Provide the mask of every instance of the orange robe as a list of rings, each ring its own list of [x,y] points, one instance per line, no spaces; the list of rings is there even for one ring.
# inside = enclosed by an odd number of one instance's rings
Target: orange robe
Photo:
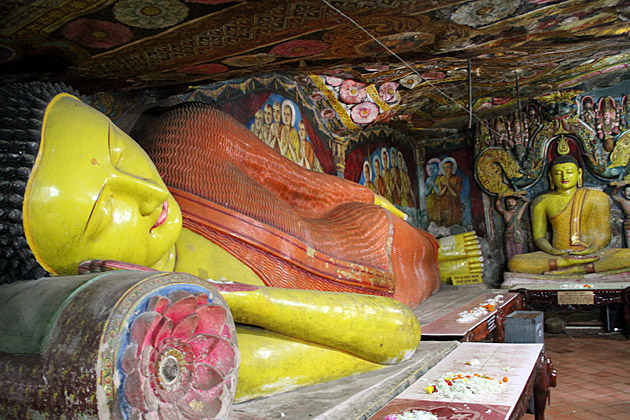
[[[208,105],[196,103],[186,103],[170,109],[151,123],[145,135],[138,139],[145,148],[182,209],[185,226],[222,247],[251,268],[267,286],[351,292],[390,296],[414,308],[439,288],[440,280],[437,264],[437,244],[431,235],[415,228],[373,203],[374,195],[370,190],[356,183],[337,177],[305,170],[266,146],[241,124],[228,115]]]

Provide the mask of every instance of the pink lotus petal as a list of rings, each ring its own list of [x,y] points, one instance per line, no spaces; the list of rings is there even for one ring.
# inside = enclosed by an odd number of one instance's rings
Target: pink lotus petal
[[[151,385],[149,380],[145,380],[143,386],[143,390],[145,406],[147,407],[147,411],[153,412],[153,418],[161,420],[157,415],[156,411],[158,410],[158,402],[155,396],[152,391]]]
[[[196,359],[198,361],[206,358],[210,353],[220,338],[213,335],[205,334],[198,334],[186,343],[191,346],[191,347]]]
[[[171,335],[173,325],[173,321],[167,318],[165,318],[160,328],[157,332],[154,339],[153,344],[154,347],[158,347],[160,343],[161,343],[167,338]]]
[[[154,311],[162,314],[171,302],[165,297],[161,296],[154,296],[149,299],[147,308],[147,312]]]
[[[145,411],[145,405],[143,391],[143,382],[140,375],[138,371],[136,371],[131,374],[126,376],[123,387],[125,397],[131,406],[138,408],[141,411]]]
[[[226,309],[220,306],[202,306],[197,309],[196,313],[199,318],[199,322],[195,331],[195,334],[214,334],[219,335],[221,332],[225,324],[227,315]]]
[[[178,420],[181,418],[178,413],[177,407],[172,404],[163,402],[159,402],[158,412],[158,416],[160,420]]]
[[[201,306],[209,304],[208,303],[208,295],[204,293],[199,293],[195,295],[197,300],[197,306]]]
[[[219,371],[221,374],[226,375],[235,367],[235,351],[227,340],[220,339],[205,358],[200,362],[209,364]]]
[[[183,341],[187,341],[192,337],[195,330],[197,326],[199,318],[197,314],[193,313],[187,316],[180,321],[172,330],[171,337],[179,338]]]
[[[171,319],[175,325],[183,318],[189,314],[194,312],[197,305],[195,296],[188,294],[190,295],[179,300],[178,300],[166,309],[164,316]]]
[[[175,291],[171,291],[168,295],[168,299],[172,302],[174,303],[176,302],[184,299],[191,296],[195,296],[196,295],[192,293],[185,290],[173,290]]]
[[[202,390],[209,390],[219,385],[223,382],[223,376],[215,369],[211,366],[204,364],[197,364],[193,373],[193,387]]]
[[[226,339],[231,339],[232,337],[232,329],[231,329],[229,324],[226,324],[221,332],[221,336],[228,338]]]
[[[132,373],[137,367],[138,362],[137,358],[138,354],[138,348],[137,344],[133,343],[128,345],[123,354],[121,358],[121,366],[124,372],[128,374]]]
[[[202,397],[198,391],[191,389],[188,393],[176,403],[182,414],[188,418],[197,419],[213,419],[217,417],[221,410],[223,405],[220,399],[216,398],[213,398],[208,401]]]
[[[139,357],[136,361],[140,366],[140,372],[142,376],[147,377],[152,373],[154,373],[155,368],[155,364],[157,357],[157,353],[152,345],[147,345],[142,351]]]
[[[140,352],[147,344],[153,343],[152,342],[155,332],[161,324],[162,319],[162,315],[156,312],[144,312],[137,317],[133,322],[130,329],[131,331],[131,337],[133,341],[139,345]]]

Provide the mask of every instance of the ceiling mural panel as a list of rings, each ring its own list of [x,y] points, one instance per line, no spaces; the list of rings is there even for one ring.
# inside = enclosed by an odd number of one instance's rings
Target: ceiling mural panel
[[[387,122],[412,132],[467,126],[469,106],[482,118],[529,98],[560,89],[592,90],[630,79],[630,3],[625,0],[485,0],[467,1],[359,0],[239,1],[217,0],[7,0],[0,5],[0,74],[5,82],[37,80],[65,81],[88,94],[110,90],[179,87],[183,91],[190,85],[201,85],[261,74],[281,73],[337,77],[375,88],[388,83],[396,83],[398,95]],[[369,109],[361,111],[372,119]],[[473,99],[469,105],[469,91]]]

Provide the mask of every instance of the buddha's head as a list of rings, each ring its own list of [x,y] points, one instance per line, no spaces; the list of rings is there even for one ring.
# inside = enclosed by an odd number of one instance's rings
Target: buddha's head
[[[576,159],[569,155],[562,155],[553,160],[550,168],[549,175],[551,186],[561,192],[564,191],[573,191],[582,184],[582,171]]]
[[[181,212],[160,177],[154,165],[139,145],[117,127],[104,115],[67,93],[67,87],[38,84],[36,89],[25,85],[13,95],[28,98],[41,108],[41,115],[35,115],[41,129],[28,129],[29,165],[16,172],[25,184],[20,203],[10,212],[22,228],[22,237],[28,251],[22,250],[24,267],[39,266],[37,270],[12,272],[13,279],[28,279],[43,275],[41,267],[53,275],[77,274],[77,264],[89,259],[113,259],[167,270],[174,255],[174,243],[181,229]],[[14,152],[8,159],[18,161],[17,167],[26,159]],[[19,142],[18,136],[6,143],[12,151]],[[19,130],[23,122],[17,118],[12,124]],[[45,89],[46,95],[38,94]]]

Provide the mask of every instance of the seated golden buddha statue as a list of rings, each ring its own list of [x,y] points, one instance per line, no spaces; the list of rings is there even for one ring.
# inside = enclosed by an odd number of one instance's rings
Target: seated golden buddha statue
[[[620,249],[606,248],[611,239],[610,214],[610,204],[608,195],[596,189],[582,187],[582,171],[576,159],[568,155],[561,155],[551,163],[549,174],[552,190],[536,198],[531,205],[533,240],[540,251],[516,255],[508,262],[508,269],[513,272],[556,275],[588,273],[600,273],[630,268],[630,249]],[[548,224],[552,232],[551,241],[547,240]]]

